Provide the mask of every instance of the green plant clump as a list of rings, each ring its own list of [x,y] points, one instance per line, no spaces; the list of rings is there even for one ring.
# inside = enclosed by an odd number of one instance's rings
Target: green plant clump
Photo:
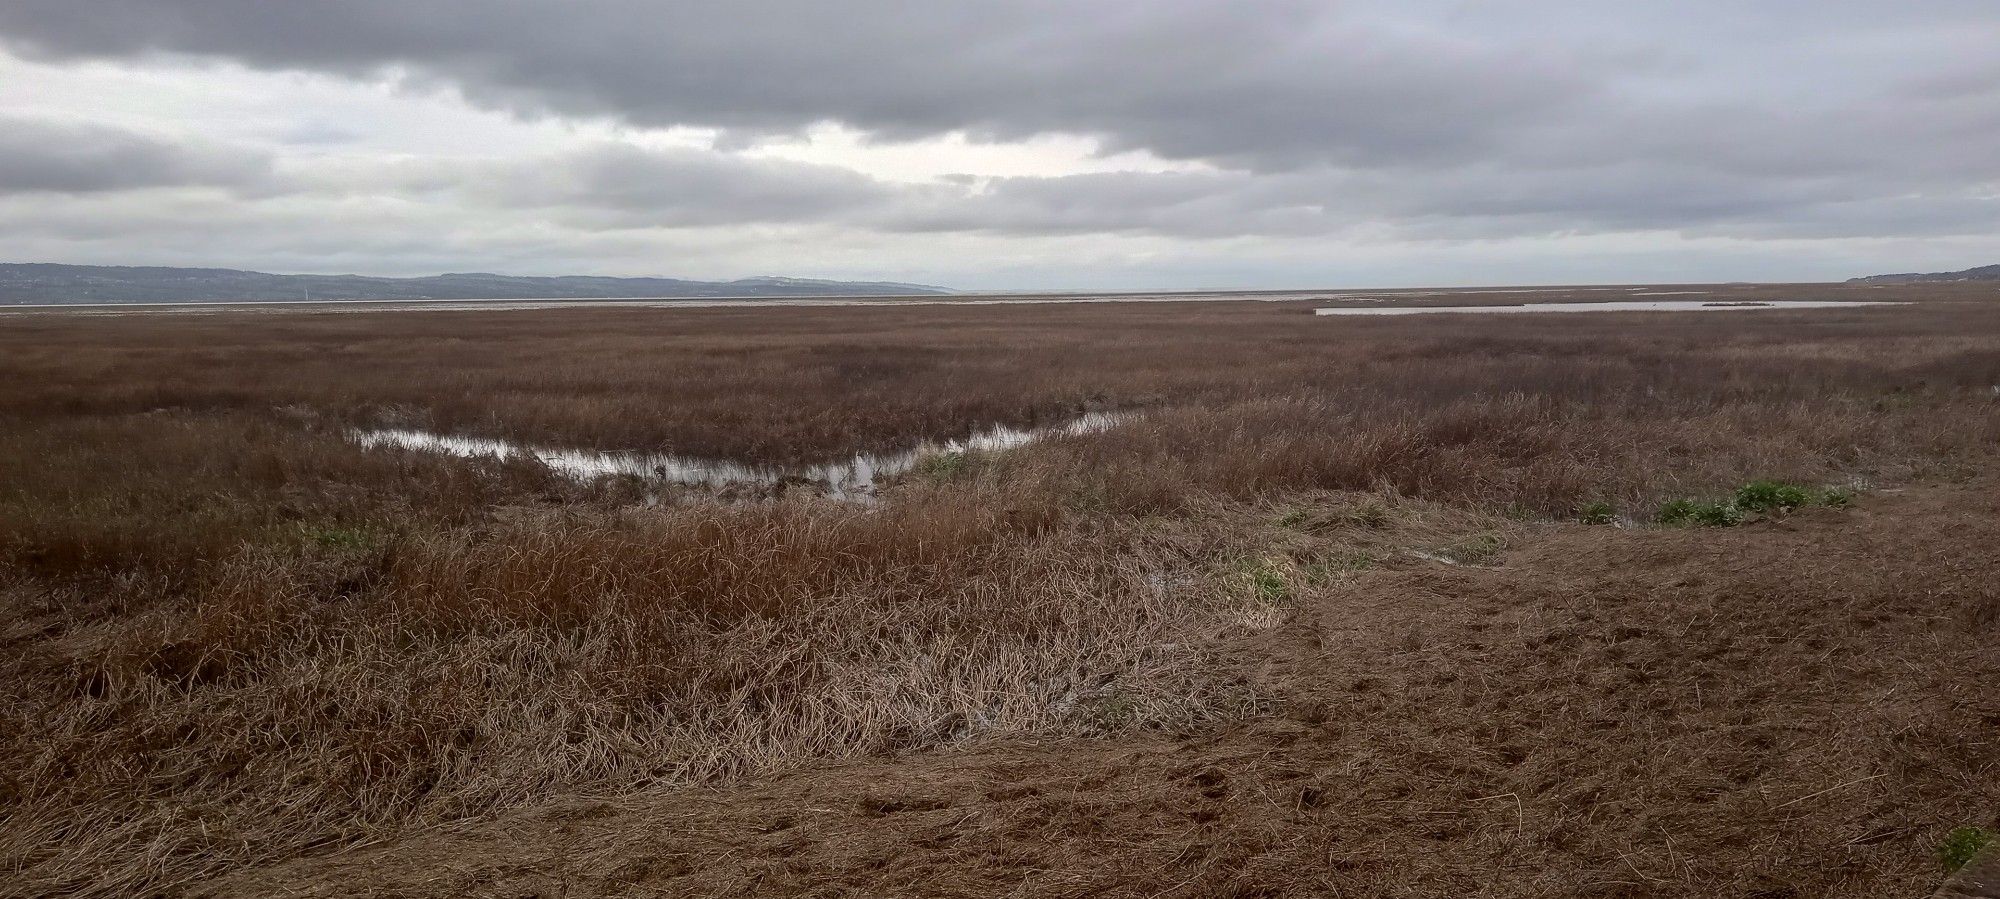
[[[1693,520],[1695,524],[1711,527],[1730,527],[1741,523],[1745,517],[1744,509],[1730,503],[1709,503],[1699,505],[1694,514]]]
[[[1279,564],[1269,559],[1261,559],[1245,565],[1245,577],[1252,594],[1261,602],[1268,605],[1281,605],[1290,599],[1291,591],[1285,572]]]
[[[1611,503],[1603,501],[1595,501],[1585,505],[1579,512],[1579,520],[1585,524],[1601,525],[1614,523],[1617,519],[1616,509]]]
[[[1734,506],[1745,512],[1759,512],[1786,511],[1810,505],[1813,497],[1803,488],[1795,485],[1772,481],[1755,481],[1738,488],[1734,495]]]
[[[1697,505],[1694,501],[1686,499],[1676,499],[1663,504],[1656,514],[1655,522],[1671,525],[1687,523],[1691,521]]]
[[[1691,525],[1726,527],[1740,524],[1744,517],[1744,512],[1730,502],[1701,502],[1685,499],[1678,499],[1663,505],[1655,519],[1660,524],[1682,526]]]
[[[959,451],[952,451],[923,456],[918,463],[918,470],[921,476],[933,482],[947,482],[955,479],[967,470],[969,462],[967,454]]]
[[[1137,704],[1130,696],[1117,692],[1112,692],[1089,706],[1090,717],[1099,728],[1106,731],[1114,731],[1130,724],[1137,718],[1140,710]]]
[[[1950,831],[1940,845],[1938,852],[1939,858],[1947,872],[1955,872],[1966,866],[1986,848],[2000,838],[2000,833],[1979,826],[1961,826]]]
[[[1320,585],[1328,583],[1341,575],[1363,571],[1372,567],[1376,561],[1371,555],[1364,553],[1353,553],[1319,559],[1306,566],[1303,571],[1308,581],[1313,584]]]
[[[1673,500],[1660,507],[1655,519],[1659,524],[1725,527],[1737,525],[1753,514],[1781,514],[1812,505],[1841,508],[1851,505],[1853,498],[1852,490],[1837,487],[1816,491],[1788,483],[1764,480],[1752,482],[1739,487],[1726,501],[1706,502],[1686,498]]]

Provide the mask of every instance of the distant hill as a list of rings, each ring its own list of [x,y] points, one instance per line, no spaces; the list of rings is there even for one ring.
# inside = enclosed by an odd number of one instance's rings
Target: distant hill
[[[1955,272],[1887,274],[1850,279],[1847,283],[1854,284],[1889,284],[1935,282],[1981,281],[2000,281],[2000,265],[1989,265]]]
[[[0,263],[0,305],[173,302],[470,299],[775,297],[847,295],[939,296],[953,291],[938,287],[888,282],[853,282],[773,277],[759,277],[720,282],[664,278],[558,277],[523,277],[481,273],[456,273],[414,278],[386,278],[351,275],[286,275],[223,269],[90,266]]]

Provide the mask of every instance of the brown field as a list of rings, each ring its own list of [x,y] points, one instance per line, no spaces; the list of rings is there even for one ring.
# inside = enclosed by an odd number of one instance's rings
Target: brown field
[[[0,835],[0,895],[33,895],[1847,896],[1922,895],[1943,880],[1936,847],[1954,826],[2000,826],[2000,465],[2000,290],[1966,284],[1869,289],[1822,286],[1719,288],[1711,299],[1909,299],[1911,307],[1721,313],[1313,318],[1312,303],[840,308],[0,315]],[[358,447],[348,428],[390,424],[564,446],[798,463],[1097,410],[1132,413],[1111,431],[932,461],[861,506],[794,491],[747,500],[623,479],[578,484],[538,465]],[[1733,529],[1651,525],[1665,501],[1716,498],[1760,478],[1854,489],[1852,505],[1755,516]],[[1546,301],[1561,295],[1458,294],[1422,304]],[[1578,520],[1609,507],[1620,527]]]

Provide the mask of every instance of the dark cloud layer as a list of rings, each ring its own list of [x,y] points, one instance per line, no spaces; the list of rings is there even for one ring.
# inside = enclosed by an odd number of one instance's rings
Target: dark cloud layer
[[[0,194],[31,193],[83,194],[158,187],[247,185],[267,175],[271,160],[253,151],[183,142],[101,126],[0,115]]]
[[[523,109],[611,115],[647,125],[698,124],[759,131],[788,131],[829,118],[895,138],[958,129],[1003,139],[1048,131],[1105,135],[1117,146],[1144,146],[1164,155],[1269,163],[1303,159],[1358,161],[1471,157],[1495,149],[1500,129],[1548,119],[1592,96],[1595,80],[1564,53],[1372,26],[1328,12],[1332,5],[1297,2],[1222,3],[1158,0],[1097,5],[1042,1],[965,4],[867,0],[837,3],[790,0],[665,4],[644,0],[586,0],[556,3],[527,0],[345,0],[335,4],[221,0],[11,0],[0,8],[0,29],[23,51],[58,57],[117,57],[164,51],[223,57],[258,66],[362,73],[397,67],[459,87],[479,100]]]

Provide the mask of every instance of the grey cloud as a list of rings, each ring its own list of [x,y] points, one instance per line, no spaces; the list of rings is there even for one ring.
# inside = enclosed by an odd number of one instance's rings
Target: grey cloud
[[[1876,192],[1838,175],[1775,176],[1631,163],[1526,170],[1491,161],[1422,170],[1319,167],[1276,173],[1225,171],[1156,173],[1120,172],[1047,177],[957,178],[922,184],[891,183],[833,166],[607,142],[552,154],[496,159],[301,159],[269,171],[266,159],[234,150],[173,145],[115,130],[15,124],[4,133],[33,139],[0,139],[0,192],[46,191],[107,196],[122,190],[205,184],[232,186],[231,201],[352,223],[356,228],[381,209],[424,208],[466,219],[463,228],[503,230],[539,220],[578,232],[704,229],[742,225],[842,227],[890,235],[965,234],[1025,237],[1106,234],[1191,239],[1336,237],[1362,230],[1417,240],[1469,240],[1548,234],[1675,230],[1690,234],[1845,237],[1989,233],[2000,228],[2000,199]],[[69,222],[108,235],[145,217],[143,200],[132,200],[132,211]],[[41,220],[52,229],[63,219],[45,206]]]
[[[1505,46],[1345,19],[1337,6],[1292,0],[1229,4],[1166,0],[1098,5],[1031,0],[970,4],[861,0],[837,4],[790,0],[664,5],[644,0],[455,2],[451,0],[352,0],[338,4],[276,4],[254,0],[97,0],[86,7],[67,0],[14,0],[0,7],[0,30],[19,51],[54,57],[125,57],[167,52],[223,57],[262,67],[367,73],[402,67],[498,106],[576,114],[608,114],[646,125],[697,124],[751,131],[792,131],[816,121],[839,120],[893,139],[960,129],[996,139],[1053,131],[1103,135],[1112,145],[1261,166],[1303,159],[1361,162],[1413,158],[1462,158],[1493,150],[1509,128],[1558,115],[1596,93],[1595,77],[1554,47]]]
[[[688,148],[652,148],[606,141],[560,152],[516,157],[463,159],[437,158],[348,160],[290,165],[271,183],[283,186],[270,192],[275,197],[408,200],[434,206],[471,208],[499,214],[527,212],[599,228],[694,228],[753,223],[801,223],[839,221],[861,210],[890,203],[899,195],[899,187],[848,169],[783,160],[749,158]]]
[[[455,270],[476,259],[479,269],[519,274],[591,273],[729,278],[763,272],[948,283],[965,288],[1305,287],[1836,278],[1906,266],[1939,271],[2000,253],[2000,241],[1909,239],[1788,243],[1787,252],[1775,253],[1752,242],[1732,243],[1574,238],[1459,243],[1370,241],[1341,244],[1317,239],[1174,243],[1090,235],[1037,239],[944,235],[919,242],[905,235],[880,238],[822,229],[594,232],[490,222],[484,210],[302,207],[276,210],[267,204],[198,204],[177,196],[174,207],[133,207],[127,195],[94,195],[66,201],[82,207],[65,213],[22,207],[0,196],[0,237],[17,257],[99,264],[213,265],[274,271],[421,274]]]
[[[1992,128],[1990,41],[2000,38],[2000,18],[1987,0],[1691,2],[1656,9],[1571,0],[1481,3],[1146,0],[1083,4],[1038,0],[962,4],[869,0],[746,0],[725,4],[660,4],[651,0],[345,0],[339,4],[220,0],[13,0],[0,6],[0,38],[22,52],[58,58],[187,54],[236,60],[253,66],[369,75],[394,71],[517,111],[611,116],[642,125],[698,124],[734,129],[733,141],[835,119],[891,139],[959,129],[995,139],[1058,131],[1102,136],[1109,145],[1262,170],[1329,165],[1388,166],[1507,159],[1529,166],[1642,158],[1811,168],[1878,166],[1971,127]],[[1890,128],[1856,142],[1856,121]]]
[[[270,159],[261,153],[237,148],[186,143],[109,127],[0,115],[0,193],[44,192],[74,194],[176,186],[249,186],[269,172]]]
[[[1329,214],[1296,197],[1275,198],[1269,188],[1281,182],[1297,186],[1298,176],[1258,177],[1239,172],[1211,173],[1116,173],[991,179],[970,187],[906,191],[891,205],[874,210],[869,223],[885,230],[904,232],[972,232],[1039,235],[1101,233],[1151,234],[1187,237],[1324,234],[1352,224],[1352,217]]]
[[[1988,234],[2000,228],[2000,201],[1961,196],[1880,196],[1841,178],[1760,178],[1629,163],[1556,171],[1504,171],[1489,163],[1425,173],[1419,178],[1395,171],[1322,169],[1264,175],[1236,172],[1163,174],[1124,173],[1043,178],[993,179],[976,191],[923,191],[901,195],[894,204],[869,210],[868,224],[890,231],[1040,234],[1128,233],[1193,238],[1336,236],[1359,231],[1424,240],[1474,240],[1536,235],[1671,231],[1694,235],[1857,237]]]
[[[1836,172],[1792,175],[1661,165],[1644,160],[1530,169],[1497,161],[1421,169],[1320,167],[1275,173],[1238,171],[1118,172],[1046,177],[954,178],[919,184],[885,182],[842,168],[681,148],[664,149],[607,143],[527,158],[476,160],[427,159],[288,167],[272,196],[385,198],[488,211],[494,222],[529,213],[583,229],[681,229],[736,225],[836,225],[888,234],[1074,235],[1100,233],[1195,239],[1334,236],[1359,229],[1423,239],[1484,239],[1536,234],[1677,230],[1685,232],[1873,236],[1980,233],[2000,222],[2000,201],[1957,195],[1922,196],[1917,177],[1860,182]]]
[[[580,208],[618,213],[629,223],[668,226],[731,224],[742,222],[820,220],[888,198],[890,187],[851,170],[783,161],[749,159],[690,149],[652,150],[623,145],[607,144],[547,158],[497,163],[474,170],[477,182],[468,186],[476,196],[503,205]]]

